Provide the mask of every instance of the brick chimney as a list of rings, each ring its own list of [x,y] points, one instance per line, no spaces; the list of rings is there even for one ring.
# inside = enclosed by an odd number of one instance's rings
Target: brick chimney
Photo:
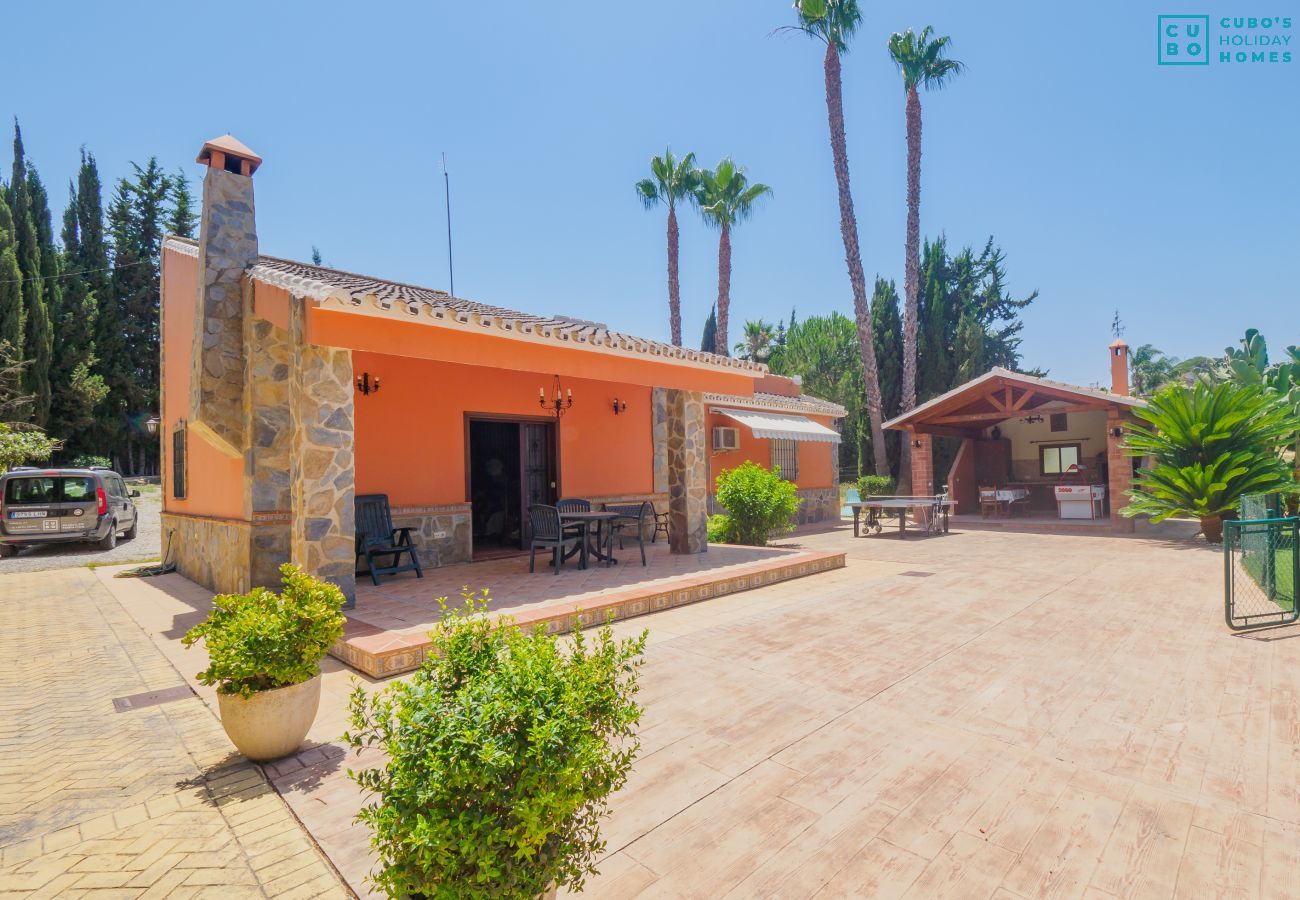
[[[1126,396],[1130,395],[1129,384],[1129,348],[1126,342],[1121,338],[1117,338],[1110,346],[1111,380],[1112,378],[1111,393]]]
[[[242,452],[245,439],[243,397],[245,377],[243,275],[258,259],[258,244],[255,225],[252,176],[263,161],[255,152],[228,134],[204,143],[196,161],[209,166],[204,177],[198,252],[199,278],[188,425],[205,430],[232,455]]]

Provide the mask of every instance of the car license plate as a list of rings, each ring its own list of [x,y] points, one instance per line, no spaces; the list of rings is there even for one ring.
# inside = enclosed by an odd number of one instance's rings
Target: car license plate
[[[44,518],[47,516],[47,512],[43,510],[35,511],[13,511],[9,514],[11,519],[25,519]]]

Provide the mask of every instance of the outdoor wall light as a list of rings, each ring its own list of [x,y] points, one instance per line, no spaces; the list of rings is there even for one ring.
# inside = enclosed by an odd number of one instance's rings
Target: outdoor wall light
[[[617,415],[626,410],[627,406],[625,401],[621,401],[617,398],[614,398],[613,403],[613,411],[615,415]]]
[[[158,432],[160,423],[160,419],[156,416],[151,416],[144,424],[146,432],[151,435],[156,435]]]
[[[1122,437],[1123,433],[1123,429],[1120,427],[1113,427],[1110,431],[1111,435],[1117,438]]]
[[[559,418],[573,406],[572,390],[568,389],[566,393],[562,393],[560,379],[557,374],[553,380],[552,398],[548,399],[544,388],[539,388],[539,405]]]
[[[356,379],[356,386],[358,391],[367,396],[373,392],[378,392],[380,388],[380,380],[378,376],[374,377],[372,380],[368,372],[363,372],[363,374]]]
[[[912,442],[912,446],[915,448],[921,448],[923,445],[923,441],[920,439],[914,439]]]
[[[1035,424],[1040,423],[1044,420],[1042,415],[1030,415],[1020,420],[1027,424]]]

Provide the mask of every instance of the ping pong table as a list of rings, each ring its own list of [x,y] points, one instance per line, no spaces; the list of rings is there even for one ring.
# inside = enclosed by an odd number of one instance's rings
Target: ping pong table
[[[900,537],[906,538],[906,525],[908,510],[915,508],[929,511],[928,515],[932,517],[925,522],[928,531],[936,530],[940,523],[944,534],[948,533],[950,511],[957,503],[944,495],[885,496],[881,495],[846,504],[853,510],[854,536],[860,537],[863,526],[878,534],[883,530],[882,520],[892,513],[898,520]],[[867,514],[865,522],[861,521],[864,509]]]

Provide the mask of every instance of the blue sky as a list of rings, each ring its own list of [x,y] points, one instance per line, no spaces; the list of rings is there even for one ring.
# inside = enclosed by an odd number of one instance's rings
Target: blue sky
[[[770,35],[793,18],[786,0],[660,0],[653,4],[602,4],[586,16],[554,3],[277,3],[21,4],[5,14],[9,39],[0,58],[0,112],[20,117],[28,149],[61,209],[81,144],[94,152],[107,179],[151,154],[198,179],[194,156],[204,139],[230,131],[266,158],[255,182],[262,252],[305,260],[315,243],[332,266],[445,288],[447,275],[440,153],[446,151],[452,179],[457,294],[509,307],[601,320],[620,330],[667,338],[663,213],[643,211],[632,190],[651,156],[669,144],[710,164],[728,153],[776,193],[734,236],[733,338],[743,320],[851,310],[827,139],[819,45],[798,35]],[[924,96],[923,235],[946,232],[951,244],[981,243],[991,233],[1007,253],[1011,290],[1042,295],[1025,314],[1025,362],[1077,383],[1106,381],[1110,318],[1118,307],[1131,344],[1150,342],[1177,356],[1219,352],[1248,326],[1260,327],[1276,346],[1300,342],[1296,279],[1300,64],[1157,67],[1157,13],[1245,15],[1259,10],[1196,3],[864,2],[865,21],[844,64],[849,149],[865,267],[901,282],[905,215],[903,96],[884,44],[892,31],[929,24],[953,38],[953,53],[969,70],[944,92]],[[716,235],[686,214],[681,235],[685,336],[695,343],[716,291]]]

